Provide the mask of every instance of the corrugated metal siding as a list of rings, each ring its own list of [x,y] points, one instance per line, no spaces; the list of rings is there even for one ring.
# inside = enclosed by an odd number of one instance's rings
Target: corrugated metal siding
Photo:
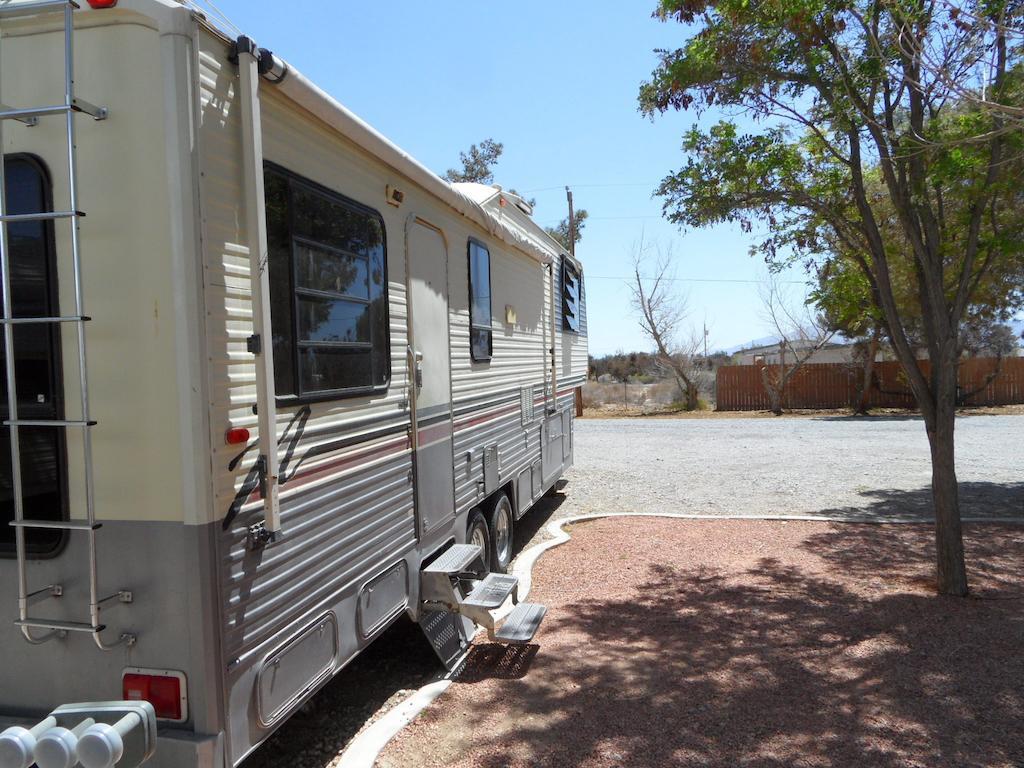
[[[200,58],[203,235],[211,401],[211,425],[217,518],[231,513],[221,543],[221,584],[225,655],[231,659],[246,659],[291,623],[332,603],[366,576],[415,545],[407,411],[399,407],[405,396],[404,351],[406,336],[403,247],[400,224],[387,221],[392,377],[390,390],[378,396],[278,408],[277,432],[283,484],[281,490],[282,540],[257,556],[243,548],[248,526],[262,519],[262,507],[255,494],[240,506],[246,479],[256,458],[255,448],[239,456],[239,447],[224,445],[223,430],[242,426],[256,434],[254,365],[245,343],[252,330],[248,249],[241,201],[240,134],[234,68],[224,63],[224,44],[204,35]],[[265,157],[347,196],[376,207],[379,177],[312,119],[304,120],[269,91],[261,92]]]
[[[472,362],[469,348],[468,265],[465,255],[468,232],[454,232],[450,241],[450,291],[452,347],[452,384],[455,418],[454,441],[456,509],[461,512],[482,500],[482,447],[497,443],[499,447],[499,483],[514,480],[518,473],[540,457],[539,408],[536,421],[525,427],[522,422],[521,392],[524,387],[543,392],[545,359],[544,346],[547,319],[546,300],[547,271],[545,267],[533,260],[489,243],[491,263],[493,355],[489,362]],[[507,305],[515,310],[516,322],[511,324],[505,322]]]

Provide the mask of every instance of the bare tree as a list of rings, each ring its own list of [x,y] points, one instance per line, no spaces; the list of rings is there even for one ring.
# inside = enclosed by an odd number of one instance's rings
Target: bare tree
[[[682,328],[687,315],[686,297],[672,290],[672,259],[671,248],[665,251],[657,250],[652,260],[648,250],[641,241],[634,254],[634,282],[631,286],[633,308],[638,312],[641,329],[654,345],[656,366],[676,380],[682,394],[685,410],[698,410],[700,386],[703,368],[697,352],[705,341],[692,326],[686,334]],[[650,262],[654,273],[648,277],[642,274]]]
[[[826,328],[820,317],[809,311],[806,304],[798,304],[772,276],[761,285],[760,293],[765,319],[778,337],[779,356],[777,362],[766,360],[761,369],[762,381],[769,398],[771,410],[775,415],[782,415],[786,388],[800,369],[806,363],[833,338],[834,333]]]

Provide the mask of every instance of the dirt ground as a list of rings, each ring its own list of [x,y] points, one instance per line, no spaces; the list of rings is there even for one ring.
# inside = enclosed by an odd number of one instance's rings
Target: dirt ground
[[[1020,767],[1024,759],[1024,525],[976,524],[965,529],[972,598],[937,598],[932,590],[931,527],[796,522],[684,521],[651,518],[609,519],[573,526],[572,541],[545,554],[536,566],[530,599],[550,606],[535,645],[507,651],[485,643],[477,646],[460,680],[384,750],[380,768],[564,766],[751,766]]]

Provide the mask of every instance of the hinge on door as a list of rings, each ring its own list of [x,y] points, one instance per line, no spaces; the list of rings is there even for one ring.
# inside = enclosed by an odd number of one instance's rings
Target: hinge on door
[[[246,342],[247,346],[247,351],[252,354],[257,355],[261,353],[262,347],[261,336],[258,334],[253,334],[247,338]]]

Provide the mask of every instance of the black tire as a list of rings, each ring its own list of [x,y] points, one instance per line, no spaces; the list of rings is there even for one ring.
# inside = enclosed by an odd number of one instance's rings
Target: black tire
[[[491,552],[491,538],[487,523],[483,513],[479,509],[475,509],[470,513],[467,528],[467,533],[466,542],[472,544],[478,544],[481,548],[486,572],[490,570]]]
[[[506,494],[501,493],[494,500],[488,517],[490,540],[490,571],[500,573],[507,573],[513,553],[514,514],[511,503]]]

